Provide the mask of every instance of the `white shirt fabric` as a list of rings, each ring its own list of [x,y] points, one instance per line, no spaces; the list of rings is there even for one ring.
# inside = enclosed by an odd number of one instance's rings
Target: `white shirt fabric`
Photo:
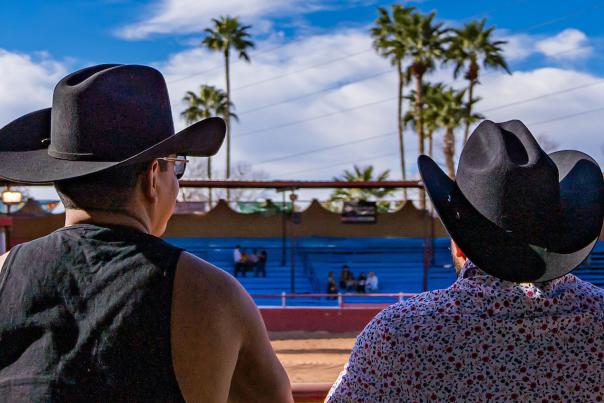
[[[378,280],[377,276],[374,275],[367,278],[366,283],[366,290],[373,291],[379,290],[378,289]]]
[[[234,262],[236,263],[240,263],[242,259],[242,255],[240,250],[239,249],[235,249],[233,253]]]

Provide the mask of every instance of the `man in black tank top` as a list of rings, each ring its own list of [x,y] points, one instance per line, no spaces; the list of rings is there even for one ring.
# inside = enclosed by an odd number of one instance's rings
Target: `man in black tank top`
[[[53,182],[66,208],[66,226],[46,236],[18,246],[0,258],[0,402],[225,402],[292,402],[289,381],[270,344],[261,316],[249,295],[231,276],[202,260],[160,240],[175,206],[179,183],[187,161],[185,155],[210,156],[217,152],[224,137],[224,121],[212,117],[174,134],[167,89],[160,73],[146,66],[100,65],[77,71],[59,82],[53,96],[53,107],[25,115],[0,130],[0,177],[11,181],[29,183]]]

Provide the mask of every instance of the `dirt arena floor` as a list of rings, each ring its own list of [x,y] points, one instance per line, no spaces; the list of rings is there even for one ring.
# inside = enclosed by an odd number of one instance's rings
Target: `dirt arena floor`
[[[334,383],[348,358],[358,333],[332,334],[325,332],[271,332],[270,337],[273,348],[288,373],[291,383]]]

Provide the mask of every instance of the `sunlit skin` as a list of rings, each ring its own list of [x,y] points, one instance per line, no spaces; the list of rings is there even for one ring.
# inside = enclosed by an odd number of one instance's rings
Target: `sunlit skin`
[[[159,237],[164,233],[169,219],[173,213],[179,188],[178,181],[173,173],[172,166],[175,162],[165,162],[170,166],[165,170],[161,171],[159,161],[155,160],[150,165],[145,174],[141,175],[129,204],[123,211],[110,212],[106,211],[66,209],[66,215],[65,226],[90,222],[100,224],[109,224],[130,226]]]
[[[171,337],[173,365],[180,388],[187,402],[292,402],[290,383],[286,373],[273,350],[260,314],[250,296],[232,276],[187,252],[182,252],[177,265],[174,282],[171,317]],[[125,225],[156,236],[161,236],[165,231],[168,221],[174,210],[179,186],[173,171],[173,162],[167,162],[168,169],[161,170],[158,160],[151,163],[136,185],[129,205],[121,212],[66,209],[66,226],[83,223]],[[6,258],[6,254],[0,257],[0,268]]]
[[[459,275],[467,260],[466,256],[453,240],[451,240],[451,253],[453,262],[456,272],[457,275]]]

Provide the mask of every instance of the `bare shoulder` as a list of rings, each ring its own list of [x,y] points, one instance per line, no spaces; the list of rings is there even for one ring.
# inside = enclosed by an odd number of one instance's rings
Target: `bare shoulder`
[[[187,401],[226,401],[230,390],[230,380],[237,364],[237,360],[243,340],[243,333],[240,322],[233,318],[244,292],[234,278],[209,263],[184,251],[179,258],[175,274],[172,299],[171,330],[172,355],[175,372],[181,389]]]
[[[247,294],[238,281],[229,274],[208,262],[193,255],[187,252],[183,252],[180,257],[177,266],[175,277],[175,292],[190,293],[194,293],[198,296],[203,298],[207,303],[214,302],[220,303],[223,307],[227,306],[234,307],[247,299]]]
[[[184,251],[178,262],[174,283],[171,327],[173,361],[178,381],[187,401],[213,401],[250,402],[254,401],[291,402],[289,381],[270,344],[262,318],[252,299],[235,278],[211,264]]]

